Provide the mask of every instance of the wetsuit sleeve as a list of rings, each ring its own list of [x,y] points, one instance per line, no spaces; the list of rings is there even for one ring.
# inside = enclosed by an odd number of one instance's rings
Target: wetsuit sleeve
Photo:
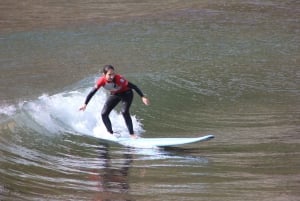
[[[144,94],[143,93],[137,86],[130,82],[129,81],[127,87],[131,88],[129,89],[133,89],[140,95],[138,96],[144,97]]]
[[[101,87],[105,84],[105,80],[103,76],[101,77],[97,80],[97,81],[95,86],[89,93],[86,98],[85,103],[87,105],[91,99],[100,87]]]
[[[86,106],[97,91],[98,90],[95,86],[89,93],[86,98],[85,102]]]

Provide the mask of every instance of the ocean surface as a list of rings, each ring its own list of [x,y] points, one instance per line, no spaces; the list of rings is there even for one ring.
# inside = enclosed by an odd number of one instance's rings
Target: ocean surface
[[[69,1],[48,0],[42,1],[1,0],[0,8],[0,201],[7,201],[109,201],[172,201],[176,200],[193,201],[300,201],[300,42],[300,2],[295,0],[233,0],[229,1],[213,0],[191,0],[187,1],[161,0]],[[181,147],[161,149],[129,148],[105,142],[98,138],[105,132],[100,113],[108,93],[101,89],[92,99],[85,112],[78,111],[105,64],[113,64],[118,72],[140,87],[151,101],[151,106],[144,106],[136,93],[131,112],[136,133],[144,138],[167,137],[195,137],[211,134],[215,136],[213,140]],[[121,135],[128,135],[119,106],[110,114],[114,130]]]

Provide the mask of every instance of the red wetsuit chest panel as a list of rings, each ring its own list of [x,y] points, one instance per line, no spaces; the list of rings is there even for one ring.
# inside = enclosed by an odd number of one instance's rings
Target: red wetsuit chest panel
[[[118,74],[116,74],[113,81],[112,82],[108,82],[104,76],[101,77],[97,80],[96,85],[98,89],[101,87],[102,87],[111,92],[111,94],[115,94],[124,92],[129,90],[130,88],[126,85],[128,85],[128,81],[125,78]]]

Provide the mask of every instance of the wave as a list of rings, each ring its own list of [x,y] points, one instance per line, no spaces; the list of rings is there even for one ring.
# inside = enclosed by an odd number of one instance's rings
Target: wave
[[[103,133],[106,133],[106,129],[101,118],[101,112],[102,106],[106,99],[107,95],[101,88],[95,95],[84,112],[79,111],[79,107],[83,104],[86,96],[91,89],[87,88],[80,91],[72,91],[74,90],[59,93],[52,95],[43,94],[43,95],[34,100],[20,102],[15,105],[7,105],[7,104],[0,106],[0,121],[2,125],[5,122],[9,122],[13,120],[18,127],[22,127],[24,129],[32,129],[39,133],[43,133],[54,134],[66,132],[74,134],[87,135],[98,137]],[[116,110],[113,110],[110,115],[114,131],[119,134],[125,136],[129,134],[121,113]],[[141,122],[133,115],[132,117],[134,129],[138,135],[144,132]]]

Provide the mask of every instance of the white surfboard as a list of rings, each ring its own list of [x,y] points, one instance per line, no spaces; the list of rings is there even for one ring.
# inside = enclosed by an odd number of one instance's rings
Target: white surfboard
[[[135,139],[129,138],[118,138],[113,136],[108,138],[100,138],[107,141],[114,142],[121,145],[129,147],[142,148],[147,148],[168,147],[180,146],[184,145],[194,143],[205,141],[213,139],[215,137],[212,135],[206,135],[206,136],[191,138],[139,138]]]

